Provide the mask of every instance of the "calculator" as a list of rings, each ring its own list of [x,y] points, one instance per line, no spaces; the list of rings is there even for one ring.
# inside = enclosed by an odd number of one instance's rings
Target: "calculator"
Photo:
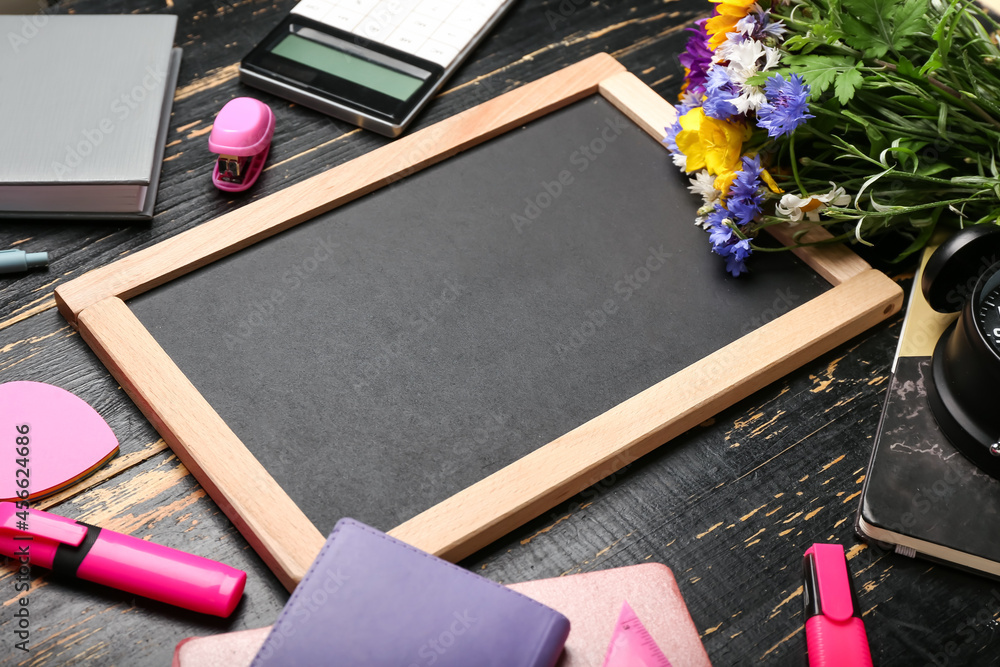
[[[240,79],[245,83],[389,137],[399,135],[516,0],[302,0],[292,9],[291,14],[243,59],[240,65]]]

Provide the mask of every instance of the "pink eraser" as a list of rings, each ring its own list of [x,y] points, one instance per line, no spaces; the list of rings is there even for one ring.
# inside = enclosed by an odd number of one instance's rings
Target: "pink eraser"
[[[240,192],[252,186],[262,171],[269,149],[275,126],[275,116],[267,105],[253,98],[241,97],[232,100],[226,104],[216,117],[208,142],[209,150],[219,155],[213,171],[213,182],[216,187],[226,192]]]
[[[0,457],[0,500],[33,499],[49,495],[66,487],[100,467],[118,452],[118,442],[112,430],[101,416],[83,400],[60,387],[38,382],[19,381],[0,384],[0,447],[5,455]]]

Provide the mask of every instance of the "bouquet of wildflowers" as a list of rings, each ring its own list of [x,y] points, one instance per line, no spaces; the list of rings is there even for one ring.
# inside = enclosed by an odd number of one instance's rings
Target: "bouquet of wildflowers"
[[[833,236],[825,243],[851,240],[872,246],[871,239],[889,230],[905,234],[912,240],[900,258],[922,248],[938,225],[1000,224],[1000,25],[970,0],[759,0],[711,0],[716,6],[711,16],[696,22],[681,61],[686,74],[675,124],[668,128],[666,142],[677,166],[691,176],[691,190],[705,200],[696,222],[708,231],[713,251],[725,258],[727,271],[739,276],[752,252],[773,249],[753,242],[759,231],[769,226],[803,221],[828,227]]]

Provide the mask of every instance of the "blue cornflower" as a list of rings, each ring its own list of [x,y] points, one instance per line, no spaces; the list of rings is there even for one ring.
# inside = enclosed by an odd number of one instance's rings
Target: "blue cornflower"
[[[726,258],[726,270],[736,277],[747,271],[745,264],[746,259],[748,258],[752,251],[749,240],[745,239],[741,239],[730,246],[730,251]]]
[[[736,223],[742,227],[750,222],[760,213],[763,200],[760,190],[762,185],[760,177],[762,169],[759,155],[752,158],[744,156],[742,160],[743,168],[735,177],[729,191],[726,204],[729,211],[735,219]]]
[[[732,81],[724,68],[716,66],[709,73],[705,87],[706,95],[703,106],[706,115],[721,120],[727,120],[739,112],[733,102],[739,95],[736,85]]]
[[[676,144],[676,136],[682,129],[680,123],[680,118],[689,112],[694,107],[686,104],[679,104],[677,107],[677,119],[672,125],[665,127],[666,135],[663,141],[672,154],[681,155],[680,151]]]
[[[708,217],[710,237],[713,252],[726,259],[726,270],[735,277],[746,271],[745,262],[751,253],[751,248],[749,240],[740,238],[730,226],[726,224],[727,210],[717,204],[715,209]]]
[[[680,153],[676,143],[676,135],[682,130],[681,125],[679,120],[680,114],[678,114],[678,119],[672,125],[665,127],[666,135],[663,141],[672,154]]]
[[[767,79],[765,86],[765,96],[767,101],[757,109],[758,126],[768,131],[769,136],[773,138],[788,134],[814,116],[807,113],[810,88],[798,74],[791,74],[788,81],[780,73]]]
[[[732,226],[734,224],[741,229],[750,222],[760,213],[763,196],[761,192],[761,175],[762,169],[759,155],[752,158],[744,156],[742,160],[743,169],[735,176],[724,205],[716,204],[712,212],[707,215],[705,219],[713,252],[726,259],[726,270],[735,277],[746,271],[745,262],[752,252],[749,239],[742,239]]]
[[[760,39],[767,37],[772,37],[775,39],[779,39],[783,36],[787,29],[781,20],[775,19],[770,19],[769,13],[765,13],[764,17],[758,24],[755,38]]]
[[[747,38],[762,41],[769,37],[779,40],[787,30],[781,20],[772,19],[769,11],[762,9],[756,5],[737,25],[740,30]]]
[[[728,249],[734,237],[734,231],[725,223],[728,217],[728,213],[725,208],[717,204],[714,211],[707,216],[706,221],[708,225],[709,237],[713,252],[722,256],[726,256],[729,251]]]

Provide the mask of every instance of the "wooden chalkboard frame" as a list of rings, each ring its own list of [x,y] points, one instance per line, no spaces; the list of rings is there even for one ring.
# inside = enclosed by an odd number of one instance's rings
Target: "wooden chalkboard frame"
[[[374,151],[71,281],[55,290],[58,306],[165,440],[289,590],[300,581],[326,539],[244,445],[133,314],[124,301],[544,115],[594,94],[604,97],[657,140],[675,116],[674,108],[607,54],[599,54],[382,147]],[[691,365],[393,529],[391,534],[417,547],[451,560],[463,558],[811,359],[835,347],[897,311],[903,299],[900,287],[841,245],[801,247],[796,254],[832,284],[833,288]],[[808,239],[819,240],[830,236],[820,226],[809,231]],[[793,231],[789,227],[774,235],[787,244]]]

